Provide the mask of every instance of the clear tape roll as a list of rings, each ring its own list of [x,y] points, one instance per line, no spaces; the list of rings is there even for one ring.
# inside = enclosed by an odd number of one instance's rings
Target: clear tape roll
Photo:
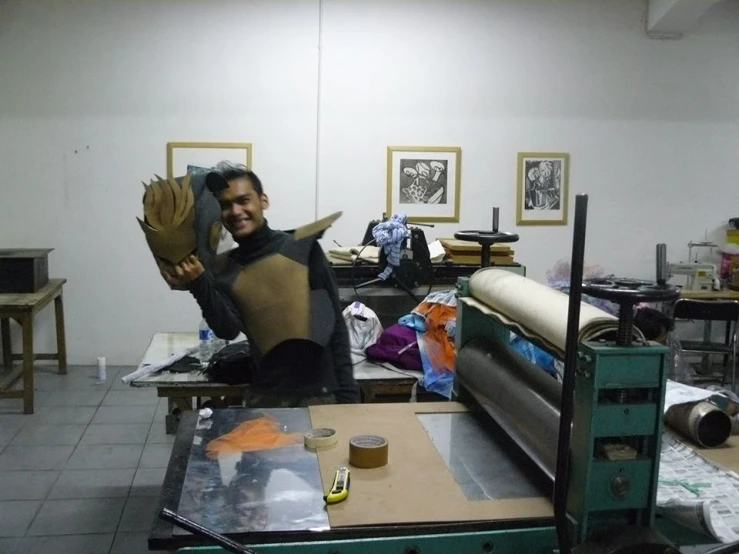
[[[355,467],[368,469],[382,467],[388,463],[389,447],[388,441],[383,437],[371,435],[362,435],[351,438],[349,444],[349,463]]]
[[[330,428],[316,428],[304,434],[304,445],[309,448],[317,448],[329,446],[336,444],[339,439],[335,430]]]

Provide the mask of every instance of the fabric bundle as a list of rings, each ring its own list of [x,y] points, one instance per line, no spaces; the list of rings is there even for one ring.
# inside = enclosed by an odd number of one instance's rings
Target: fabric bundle
[[[456,327],[456,308],[457,302],[455,290],[430,293],[409,315],[402,317],[399,323],[415,330],[417,339],[424,377],[423,383],[426,390],[451,398],[452,393],[456,355],[455,345]]]
[[[409,236],[409,231],[407,227],[407,216],[400,214],[393,214],[389,219],[378,224],[373,228],[372,233],[378,247],[381,247],[386,256],[387,262],[386,268],[377,276],[385,281],[392,273],[395,267],[398,267],[400,263],[400,253],[403,240]]]

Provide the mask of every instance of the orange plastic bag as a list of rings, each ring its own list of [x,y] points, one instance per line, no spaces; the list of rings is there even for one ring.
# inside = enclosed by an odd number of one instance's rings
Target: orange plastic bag
[[[210,441],[206,447],[206,455],[212,459],[217,459],[219,454],[229,454],[239,452],[246,452],[275,449],[303,443],[303,435],[299,433],[286,433],[282,432],[278,421],[273,417],[266,414],[259,418],[246,421],[227,434]]]

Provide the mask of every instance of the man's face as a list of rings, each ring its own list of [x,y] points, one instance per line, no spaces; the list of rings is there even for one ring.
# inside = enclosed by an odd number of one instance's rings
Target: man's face
[[[221,210],[221,218],[225,227],[232,235],[234,239],[245,238],[261,227],[264,222],[263,211],[268,208],[269,203],[266,194],[260,195],[255,191],[251,182],[247,177],[228,180],[228,188],[217,194]]]

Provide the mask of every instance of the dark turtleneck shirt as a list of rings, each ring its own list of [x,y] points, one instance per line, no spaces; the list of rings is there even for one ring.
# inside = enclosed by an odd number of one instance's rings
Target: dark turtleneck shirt
[[[309,347],[304,344],[282,345],[282,350],[271,358],[279,361],[266,367],[260,366],[261,356],[252,342],[251,349],[258,367],[251,387],[272,394],[311,396],[323,396],[334,394],[340,403],[359,403],[359,390],[353,375],[349,336],[343,316],[334,275],[319,243],[315,242],[310,254],[309,273],[310,290],[323,289],[327,291],[332,303],[335,317],[334,330],[329,343],[318,353],[300,350]],[[207,271],[190,284],[189,290],[198,303],[206,320],[216,336],[231,341],[242,332],[249,338],[249,333],[230,294],[231,283]],[[271,229],[266,222],[248,237],[238,241],[238,247],[227,254],[231,261],[243,267],[260,259],[278,252],[290,234]],[[305,362],[311,359],[315,362]]]

